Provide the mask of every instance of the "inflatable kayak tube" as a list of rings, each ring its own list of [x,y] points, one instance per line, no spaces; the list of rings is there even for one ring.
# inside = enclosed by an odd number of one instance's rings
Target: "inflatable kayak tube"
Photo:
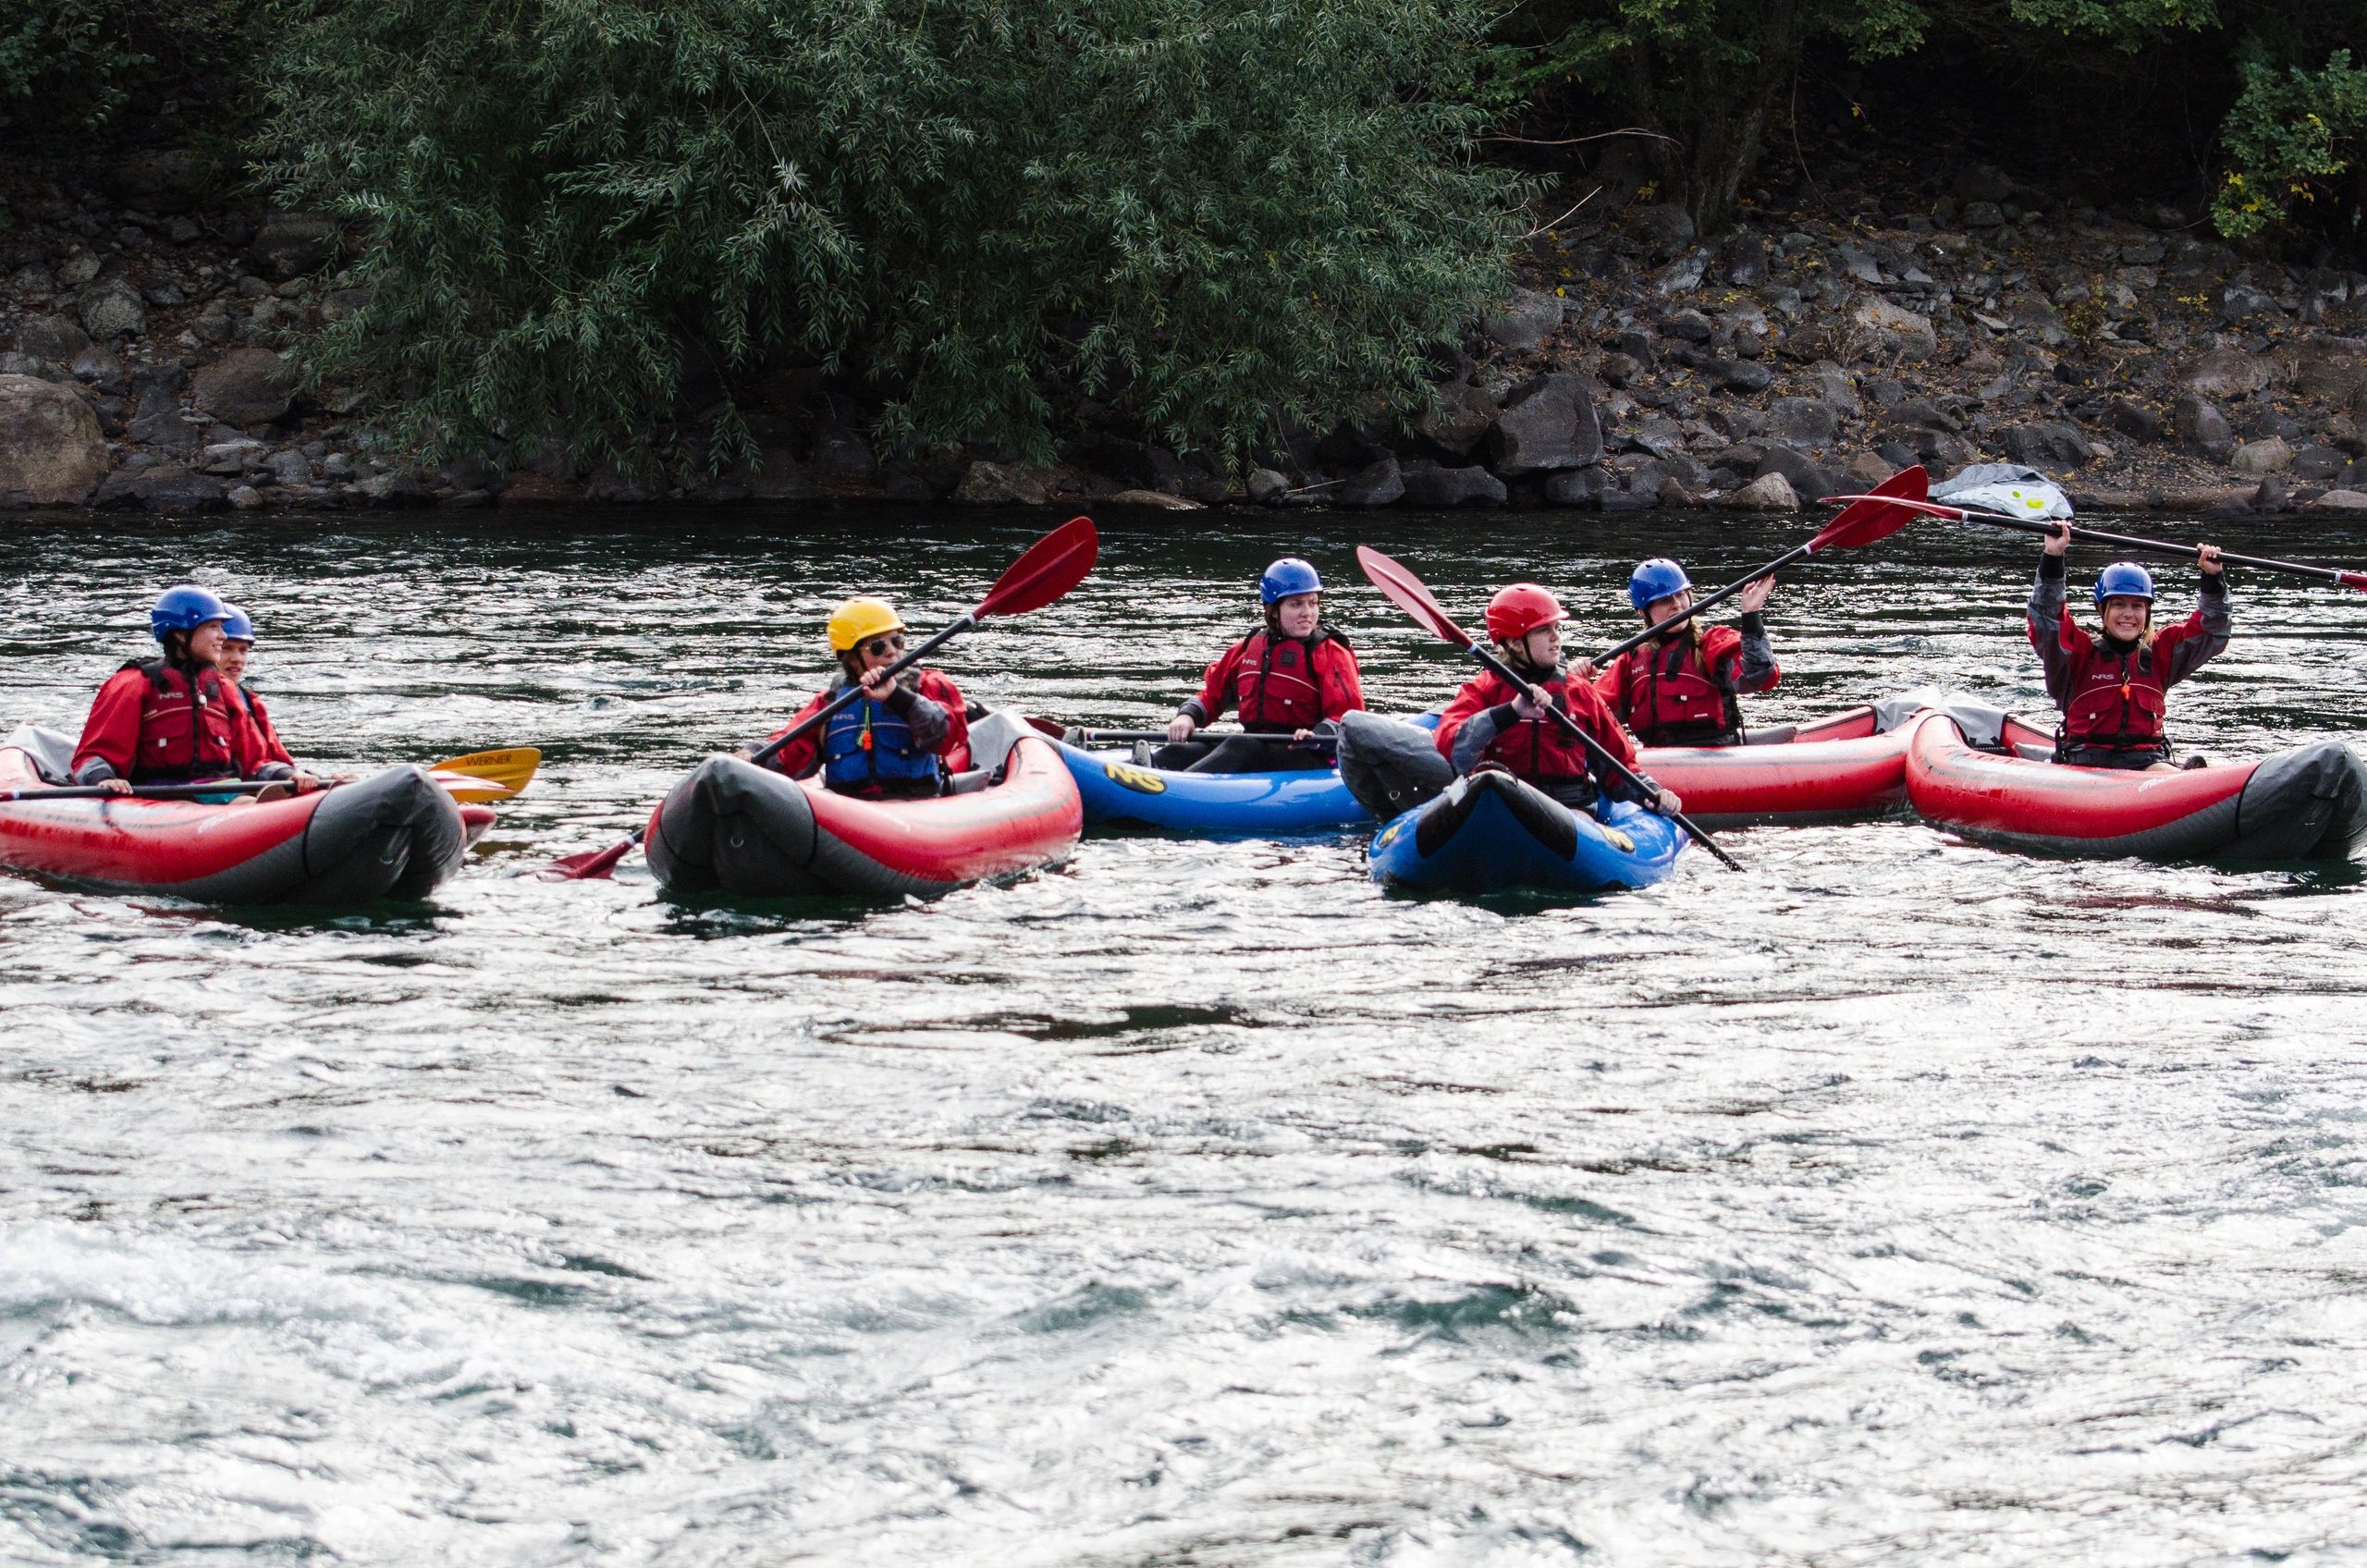
[[[1902,811],[1906,803],[1905,766],[1912,717],[1928,704],[1919,692],[1806,722],[1751,731],[1741,745],[1720,747],[1649,747],[1640,749],[1638,769],[1683,798],[1685,813],[1708,830],[1754,826],[1797,826],[1861,820]]]
[[[394,767],[361,781],[276,802],[214,804],[200,802],[87,799],[0,802],[0,865],[107,890],[157,892],[210,903],[286,903],[353,907],[385,898],[423,897],[455,870],[464,855],[471,825],[446,791],[420,766]],[[0,790],[26,789],[65,783],[73,742],[62,735],[26,725],[0,744]]]
[[[1660,881],[1673,871],[1686,837],[1674,824],[1630,803],[1611,802],[1605,823],[1564,806],[1507,773],[1490,768],[1457,779],[1434,800],[1391,820],[1375,835],[1367,853],[1373,879],[1392,887],[1478,895],[1520,888],[1584,893],[1638,888]]]
[[[681,896],[717,893],[754,897],[810,895],[934,896],[990,876],[1024,870],[1068,854],[1082,833],[1083,815],[1077,789],[1054,743],[1007,714],[990,714],[971,728],[974,770],[955,777],[952,793],[918,801],[876,802],[830,793],[816,780],[795,780],[732,756],[711,756],[672,789],[650,818],[644,840],[645,856],[666,891]]]
[[[2142,772],[2065,766],[2046,760],[2053,747],[2030,739],[2044,732],[2000,713],[1993,725],[1975,724],[1968,739],[1964,715],[1934,712],[1917,722],[1907,755],[1907,790],[1917,815],[1969,839],[2010,848],[2092,858],[2223,859],[2262,862],[2347,859],[2367,831],[2367,772],[2348,746],[2321,741],[2263,760],[2170,772]]]
[[[1167,832],[1202,836],[1249,835],[1286,836],[1329,832],[1370,822],[1371,817],[1343,781],[1336,766],[1305,770],[1222,774],[1156,769],[1134,764],[1132,751],[1090,751],[1054,741],[1077,788],[1087,826],[1141,826]]]

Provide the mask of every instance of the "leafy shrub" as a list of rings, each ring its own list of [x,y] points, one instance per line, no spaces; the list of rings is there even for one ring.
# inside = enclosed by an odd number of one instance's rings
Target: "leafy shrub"
[[[2214,224],[2228,237],[2248,237],[2296,214],[2296,204],[2326,208],[2312,214],[2319,227],[2357,229],[2367,208],[2367,185],[2360,163],[2362,142],[2367,140],[2367,69],[2353,67],[2349,50],[2336,50],[2317,72],[2291,67],[2279,69],[2257,50],[2248,50],[2241,66],[2245,88],[2224,127],[2223,138],[2233,165],[2214,204]]]
[[[278,18],[261,172],[289,196],[358,221],[369,309],[331,329],[312,349],[320,374],[364,374],[399,393],[407,433],[449,445],[548,438],[622,455],[667,428],[688,361],[708,356],[730,372],[781,355],[869,377],[887,402],[884,433],[907,443],[977,440],[1047,457],[1061,397],[1090,395],[1178,447],[1242,453],[1285,418],[1313,419],[1365,388],[1403,408],[1423,395],[1426,356],[1499,289],[1515,225],[1512,178],[1474,158],[1480,116],[1464,92],[1487,21],[1473,0],[532,0],[493,8],[464,0],[290,0]],[[703,458],[720,464],[745,447],[742,426],[726,411]]]

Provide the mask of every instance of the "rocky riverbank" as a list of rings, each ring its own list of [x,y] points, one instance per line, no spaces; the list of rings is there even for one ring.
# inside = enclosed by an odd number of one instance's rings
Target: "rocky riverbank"
[[[2019,461],[2060,477],[2085,510],[2367,509],[2367,275],[2246,258],[2175,209],[2049,209],[1994,170],[1976,168],[1938,199],[1825,194],[1797,209],[1762,202],[1737,229],[1704,243],[1678,208],[1647,202],[1536,239],[1521,262],[1523,284],[1441,374],[1439,406],[1406,429],[1344,420],[1331,432],[1295,432],[1239,484],[1219,468],[1091,424],[1060,467],[1031,469],[977,450],[881,458],[863,435],[866,410],[811,372],[785,372],[751,389],[749,418],[760,461],[668,493],[561,453],[496,451],[429,468],[372,431],[353,392],[299,393],[286,353],[305,332],[360,306],[326,219],[219,201],[189,154],[152,152],[89,183],[61,169],[18,180],[0,213],[0,506],[202,510],[703,498],[1105,502],[1147,505],[1715,507],[1785,512],[1921,461],[1939,472],[1981,460]]]

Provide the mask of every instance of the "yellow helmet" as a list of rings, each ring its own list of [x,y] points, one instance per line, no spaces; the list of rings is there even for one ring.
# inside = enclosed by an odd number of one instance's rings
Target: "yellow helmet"
[[[861,595],[845,601],[829,618],[826,627],[831,649],[841,654],[851,652],[867,640],[887,632],[903,631],[906,627],[891,606],[880,598]]]

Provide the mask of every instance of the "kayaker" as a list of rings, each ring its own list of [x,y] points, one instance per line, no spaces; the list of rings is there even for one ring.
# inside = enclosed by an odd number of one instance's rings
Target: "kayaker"
[[[223,644],[215,663],[226,692],[253,730],[256,759],[264,766],[284,767],[300,793],[319,785],[318,777],[298,767],[281,741],[260,696],[242,684],[256,636],[252,619],[239,606],[225,605],[227,611],[223,626]],[[337,782],[350,781],[341,776]]]
[[[1202,692],[1184,703],[1167,727],[1168,744],[1151,754],[1150,766],[1163,769],[1220,773],[1312,770],[1331,766],[1329,749],[1290,743],[1332,735],[1342,716],[1364,708],[1358,664],[1347,639],[1321,619],[1322,582],[1312,565],[1299,557],[1282,557],[1267,568],[1258,583],[1265,625],[1233,644],[1205,670]],[[1191,740],[1196,730],[1237,707],[1245,733],[1211,744]]]
[[[1745,737],[1739,693],[1772,691],[1781,679],[1761,613],[1773,587],[1772,576],[1754,581],[1736,595],[1739,623],[1704,628],[1688,614],[1693,601],[1692,584],[1681,566],[1671,558],[1656,557],[1639,562],[1631,574],[1628,595],[1647,628],[1685,617],[1596,674],[1585,661],[1579,667],[1641,744],[1649,746],[1723,746],[1740,743]]]
[[[230,610],[215,594],[199,585],[184,584],[166,591],[152,608],[151,631],[162,648],[161,657],[128,662],[110,677],[96,695],[71,763],[73,782],[120,794],[144,784],[174,784],[255,778],[286,780],[300,793],[313,786],[289,765],[262,758],[256,734],[216,668]]]
[[[2230,607],[2219,547],[2204,543],[2196,550],[2201,574],[2197,607],[2183,622],[2156,630],[2151,624],[2156,592],[2151,571],[2134,561],[2115,562],[2100,571],[2092,590],[2101,623],[2094,634],[2074,622],[2065,600],[2071,523],[2059,521],[2046,540],[2028,606],[2028,634],[2041,659],[2049,695],[2064,714],[2054,760],[2058,763],[2133,770],[2170,770],[2171,749],[2165,731],[2165,692],[2226,649],[2230,636]]]
[[[891,677],[885,672],[905,651],[905,626],[891,605],[877,597],[857,596],[843,603],[827,620],[828,642],[842,668],[830,687],[816,694],[773,738],[817,712],[851,683],[860,683],[866,694],[834,716],[820,730],[791,742],[766,764],[795,778],[819,771],[825,787],[835,792],[870,799],[917,799],[940,794],[950,775],[969,766],[966,703],[953,682],[938,671],[924,668]]]
[[[1553,594],[1534,583],[1514,583],[1499,591],[1489,603],[1484,620],[1498,656],[1527,682],[1525,689],[1509,685],[1490,669],[1464,685],[1446,707],[1437,729],[1435,745],[1459,776],[1489,764],[1500,766],[1572,809],[1590,809],[1602,798],[1638,799],[1628,782],[1595,764],[1589,752],[1545,714],[1548,704],[1568,715],[1609,753],[1632,768],[1637,761],[1637,745],[1594,687],[1563,668],[1561,626],[1568,618]],[[1665,814],[1683,810],[1680,797],[1646,778],[1652,790],[1639,801]]]

